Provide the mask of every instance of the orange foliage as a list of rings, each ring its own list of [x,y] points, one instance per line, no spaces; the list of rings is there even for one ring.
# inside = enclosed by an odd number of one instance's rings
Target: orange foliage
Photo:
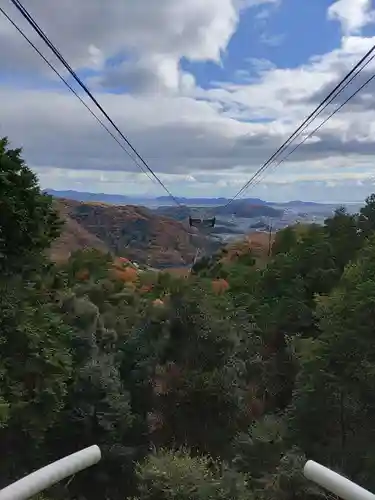
[[[119,257],[118,260],[123,264],[125,264],[130,263],[129,259],[128,259],[124,257]]]
[[[271,234],[271,243],[269,233],[265,232],[252,232],[243,239],[230,244],[226,248],[225,254],[221,260],[221,262],[225,262],[236,261],[240,256],[248,254],[250,251],[255,258],[264,258],[268,256],[268,251],[270,243],[273,244],[275,234]]]
[[[152,290],[152,286],[150,285],[144,285],[140,288],[139,292],[142,294],[144,294],[150,292]]]
[[[124,267],[128,266],[132,263],[127,258],[123,257],[115,257],[114,261],[113,262],[113,267],[120,270],[124,269]]]
[[[89,279],[90,275],[89,271],[86,269],[84,269],[79,271],[75,274],[75,278],[78,280],[82,281],[86,281]]]
[[[138,279],[138,275],[137,270],[129,267],[121,270],[117,269],[114,270],[115,277],[125,282],[134,282]]]
[[[212,285],[213,291],[217,294],[219,294],[223,293],[228,290],[229,286],[229,284],[226,280],[222,279],[212,280]]]

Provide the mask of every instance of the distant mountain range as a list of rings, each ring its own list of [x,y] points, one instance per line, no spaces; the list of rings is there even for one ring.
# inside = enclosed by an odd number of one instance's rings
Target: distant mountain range
[[[307,201],[307,202],[302,201],[298,200],[294,200],[292,201],[291,201],[283,203],[279,203],[278,205],[287,206],[291,206],[295,207],[295,206],[299,207],[304,206],[316,206],[327,205],[324,203],[319,203]]]
[[[139,204],[142,202],[150,201],[150,199],[138,197],[131,197],[123,195],[115,194],[96,193],[84,192],[80,192],[72,190],[61,191],[50,189],[46,189],[45,192],[57,198],[69,199],[71,200],[85,202],[97,202],[108,203],[116,205],[133,204]]]
[[[158,208],[154,209],[155,213],[175,219],[182,222],[187,220],[190,215],[195,215],[190,213],[195,207],[199,207],[198,210],[203,208],[204,214],[196,214],[197,217],[201,217],[208,218],[216,216],[233,216],[243,218],[266,217],[274,217],[278,218],[282,216],[284,210],[276,208],[264,203],[250,203],[245,200],[235,200],[231,205],[227,206],[224,203],[218,206],[208,205],[210,206],[199,204],[198,202],[189,208],[186,205],[179,207],[161,204]]]
[[[52,189],[45,189],[47,193],[57,198],[61,198],[84,202],[99,202],[117,205],[139,205],[143,204],[147,206],[152,203],[160,205],[169,205],[174,204],[174,200],[168,196],[154,197],[156,198],[137,196],[129,196],[117,194],[94,193],[86,192],[80,192],[72,190],[61,191]],[[325,205],[322,203],[318,203],[306,201],[295,200],[283,203],[271,202],[256,198],[247,198],[236,200],[236,203],[255,205],[289,207],[318,206]],[[210,206],[225,205],[230,199],[222,197],[216,198],[191,198],[181,197],[176,199],[181,205],[198,206]]]
[[[183,205],[208,206],[222,205],[228,203],[229,199],[224,197],[216,198],[188,198],[182,197],[180,198],[176,197],[177,201]],[[269,203],[258,198],[246,198],[237,201],[245,202],[258,205],[265,205]],[[162,204],[166,203],[169,204],[175,202],[172,198],[168,196],[156,197],[156,202]]]

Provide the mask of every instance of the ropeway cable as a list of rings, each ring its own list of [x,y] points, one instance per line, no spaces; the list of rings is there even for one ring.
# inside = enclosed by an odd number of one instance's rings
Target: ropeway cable
[[[11,2],[21,14],[28,22],[61,62],[71,75],[104,115],[121,137],[142,164],[167,193],[176,204],[181,207],[183,206],[153,171],[148,164],[133,146],[127,138],[115,123],[97,100],[71,67],[56,47],[50,40],[19,0],[10,0]]]

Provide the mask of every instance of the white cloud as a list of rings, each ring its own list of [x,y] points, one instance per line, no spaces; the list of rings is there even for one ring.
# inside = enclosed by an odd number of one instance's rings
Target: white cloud
[[[312,110],[317,93],[325,91],[375,43],[375,37],[345,36],[336,50],[314,58],[297,68],[281,69],[265,60],[248,59],[257,76],[246,80],[246,72],[239,73],[241,84],[221,83],[214,89],[207,90],[197,87],[193,75],[181,72],[180,63],[182,57],[194,60],[218,62],[236,28],[241,9],[260,2],[236,2],[232,0],[169,0],[128,2],[92,0],[88,3],[67,0],[63,3],[29,0],[28,7],[64,54],[75,66],[101,70],[108,58],[124,58],[120,66],[100,72],[90,83],[95,83],[99,101],[150,165],[176,194],[223,196],[234,194]],[[98,125],[76,99],[64,91],[26,88],[22,90],[2,85],[0,89],[1,126],[0,135],[7,134],[16,145],[23,145],[26,159],[37,172],[44,187],[131,193],[163,194],[158,186],[142,175],[118,146]],[[311,196],[319,192],[318,182],[334,183],[342,196],[345,191],[345,183],[363,181],[364,186],[356,186],[364,190],[375,152],[375,109],[356,105],[335,116],[313,141],[309,141],[271,176],[265,179],[265,189],[270,197],[284,184],[306,199],[306,186],[311,183]],[[18,35],[10,30],[8,24],[0,23],[0,67],[9,69],[11,57],[14,70],[40,73],[42,68]],[[132,91],[125,94],[108,93],[108,86],[120,86],[124,84]],[[355,193],[348,188],[348,196]]]
[[[343,30],[346,35],[358,33],[362,28],[374,20],[374,11],[371,10],[371,0],[337,0],[328,8],[328,18],[332,20],[336,20],[340,22]]]
[[[85,2],[74,0],[66,0],[62,2],[38,0],[29,0],[27,5],[28,9],[51,39],[75,68],[84,67],[97,68],[107,57],[122,56],[132,59],[140,69],[150,67],[149,73],[159,80],[162,87],[177,89],[180,82],[179,62],[182,57],[197,61],[211,60],[218,62],[237,26],[240,9],[246,7],[232,0],[186,0],[182,1],[170,0],[160,0],[156,2],[148,0],[129,1],[109,0],[92,0]],[[0,45],[8,48],[0,53],[0,64],[12,62],[13,68],[31,68],[37,63],[43,68],[42,63],[31,53],[17,32],[10,27],[5,19],[0,18]],[[27,34],[40,46],[38,41],[27,24],[14,9],[8,7],[7,12],[24,27]],[[126,84],[126,70],[123,77]],[[122,73],[118,71],[117,78]]]

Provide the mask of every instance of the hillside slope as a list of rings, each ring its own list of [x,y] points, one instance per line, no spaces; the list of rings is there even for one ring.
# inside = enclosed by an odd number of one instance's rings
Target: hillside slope
[[[110,251],[117,255],[124,256],[137,262],[159,268],[188,265],[192,262],[197,248],[202,248],[208,252],[215,250],[219,245],[205,237],[191,232],[181,222],[157,215],[147,208],[135,206],[119,206],[102,203],[84,203],[73,200],[62,199],[57,201],[58,207],[67,222],[62,235],[53,248],[52,255],[67,255],[74,249],[90,246],[105,251]]]
[[[88,231],[80,224],[69,216],[69,212],[63,204],[57,203],[57,207],[59,210],[62,218],[65,222],[61,236],[53,243],[49,253],[52,260],[56,262],[61,262],[67,260],[74,251],[90,248],[95,249],[104,253],[110,252],[109,247],[95,235]]]
[[[193,208],[186,206],[177,207],[175,206],[161,206],[154,210],[155,213],[173,218],[177,220],[186,220],[191,213],[201,214],[200,216],[206,217],[221,216],[230,216],[234,215],[241,218],[270,217],[281,217],[284,211],[267,205],[263,202],[258,204],[252,203],[246,200],[236,200],[228,206],[222,205],[207,208],[197,205]]]

